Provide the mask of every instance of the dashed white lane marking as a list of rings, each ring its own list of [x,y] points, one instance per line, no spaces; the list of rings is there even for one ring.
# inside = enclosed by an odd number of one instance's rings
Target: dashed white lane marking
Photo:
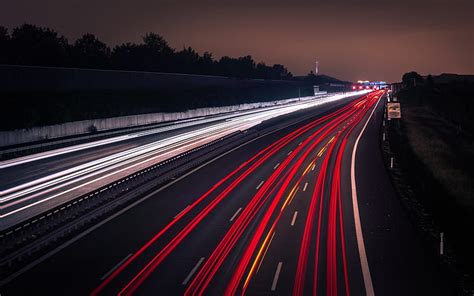
[[[274,169],[277,169],[280,164],[281,163],[277,163],[274,167]]]
[[[232,222],[236,217],[242,209],[241,206],[234,214],[229,221]]]
[[[372,296],[375,295],[372,282],[367,258],[363,236],[358,205],[357,191],[355,175],[355,161],[358,144],[362,135],[365,130],[377,107],[380,101],[380,98],[379,100],[374,108],[358,136],[355,142],[354,147],[352,152],[351,163],[351,178],[352,200],[354,221],[356,233],[358,247],[361,266],[364,282],[366,293],[366,295]]]
[[[257,187],[256,186],[257,191],[264,183],[264,181],[261,181]]]
[[[303,191],[306,191],[308,184],[308,182],[306,182],[304,186]]]
[[[440,255],[444,255],[444,234],[442,231],[440,234]]]
[[[174,220],[175,219],[179,216],[188,208],[189,208],[189,205],[187,206],[181,211],[176,215],[174,216]]]
[[[299,212],[295,211],[291,222],[291,226],[294,226],[298,213]]]
[[[279,262],[277,267],[273,281],[271,288],[271,291],[275,291],[276,289],[276,288],[278,281],[282,266],[282,262]]]
[[[108,277],[110,274],[120,266],[128,259],[134,254],[132,253],[130,253],[118,263],[110,270],[100,278],[101,281]]]
[[[205,257],[201,257],[200,259],[188,275],[184,280],[182,283],[182,285],[186,285],[192,277],[195,272],[196,272],[199,267],[203,262],[205,259]]]
[[[286,154],[289,155],[294,151],[290,151]]]
[[[313,164],[311,171],[314,171],[315,167],[315,164]]]

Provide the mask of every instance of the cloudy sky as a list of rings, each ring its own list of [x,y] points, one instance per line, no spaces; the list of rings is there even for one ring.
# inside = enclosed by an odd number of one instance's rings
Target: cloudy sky
[[[257,61],[263,61],[268,64],[281,63],[296,75],[306,74],[313,69],[315,60],[319,60],[321,73],[347,80],[361,79],[398,81],[404,72],[415,70],[422,74],[448,72],[453,73],[474,74],[474,0],[323,0],[304,1],[300,0],[216,0],[212,1],[158,0],[137,0],[133,1],[113,0],[50,0],[36,1],[16,0],[3,3],[0,12],[0,24],[10,29],[23,23],[32,23],[37,25],[51,27],[67,37],[71,42],[85,32],[93,33],[111,46],[127,41],[138,42],[146,32],[156,32],[164,36],[172,47],[179,49],[185,46],[191,46],[200,52],[211,51],[216,59],[224,55],[234,56],[251,55]]]

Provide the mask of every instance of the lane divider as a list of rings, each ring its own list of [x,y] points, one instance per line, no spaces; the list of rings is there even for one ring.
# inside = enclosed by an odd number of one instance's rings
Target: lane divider
[[[271,289],[271,291],[275,291],[277,286],[278,281],[282,266],[283,263],[281,262],[279,262],[277,266],[277,267],[273,281]]]

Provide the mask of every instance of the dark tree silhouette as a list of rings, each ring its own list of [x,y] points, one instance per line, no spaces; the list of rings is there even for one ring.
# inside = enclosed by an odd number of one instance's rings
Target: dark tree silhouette
[[[416,72],[412,71],[412,72],[405,73],[402,77],[402,83],[408,87],[412,87],[419,84],[423,83],[423,77]]]
[[[116,69],[127,70],[141,70],[142,64],[139,46],[135,44],[131,43],[124,43],[126,44],[119,45],[114,48],[111,55],[111,62],[112,68]]]
[[[57,66],[63,66],[68,65],[68,54],[69,46],[66,38],[58,35],[58,33],[50,29],[27,24],[26,24],[14,29],[10,41],[11,54],[10,59],[11,63],[23,65]]]
[[[0,26],[0,63],[7,63],[9,59],[9,46],[10,36],[9,36],[7,28]]]
[[[0,42],[6,42],[8,41],[10,37],[8,33],[8,29],[6,27],[0,26]]]
[[[175,68],[177,72],[184,73],[197,74],[202,73],[199,64],[201,59],[198,53],[191,48],[192,47],[188,47],[176,53],[175,58],[174,56],[175,62]]]
[[[166,53],[171,54],[173,51],[170,47],[167,42],[163,37],[158,34],[154,33],[147,33],[143,38],[144,45],[148,48],[158,53]]]
[[[277,64],[269,67],[263,63],[257,64],[250,55],[237,58],[225,56],[218,61],[214,60],[212,54],[206,51],[202,56],[191,47],[184,47],[180,52],[172,48],[163,37],[155,33],[149,33],[144,36],[141,44],[127,43],[116,46],[111,50],[107,45],[92,34],[86,34],[75,41],[73,45],[69,45],[67,39],[50,29],[26,24],[14,29],[10,37],[6,28],[0,26],[0,63],[29,65],[89,68],[183,73],[194,74],[217,75],[240,78],[254,78],[279,80],[292,79],[292,75],[283,65]]]
[[[275,64],[273,67],[273,79],[284,79],[290,77],[291,79],[291,73],[289,73],[287,69],[282,65],[278,64]]]
[[[266,66],[266,64],[262,62],[261,62],[256,65],[256,71],[257,77],[264,79],[270,79],[271,77],[271,71],[270,67]]]
[[[110,59],[111,52],[109,47],[104,43],[99,40],[92,34],[84,34],[81,38],[77,39],[73,46],[72,55],[73,62],[75,67],[92,68],[105,68],[109,67]]]
[[[310,71],[306,77],[305,76],[305,81],[307,84],[311,84],[313,85],[317,83],[317,77],[314,73],[313,71]]]
[[[172,71],[173,57],[174,51],[168,44],[163,37],[155,33],[147,33],[143,38],[144,44],[140,46],[143,56],[143,66],[145,70],[150,71],[160,71],[167,72]]]
[[[208,52],[204,52],[203,56],[199,58],[199,65],[200,73],[204,74],[211,75],[216,73],[216,64],[214,60],[213,61],[212,53]]]
[[[220,59],[218,63],[219,73],[221,75],[242,78],[257,78],[256,71],[255,63],[251,56],[246,56],[235,59],[225,56]]]
[[[434,87],[434,82],[433,77],[430,73],[427,77],[426,81],[427,83],[427,87],[432,88]]]
[[[247,55],[248,56],[241,57],[237,59],[237,72],[240,77],[245,78],[257,78],[255,74],[255,69],[256,65],[254,61],[251,56]]]

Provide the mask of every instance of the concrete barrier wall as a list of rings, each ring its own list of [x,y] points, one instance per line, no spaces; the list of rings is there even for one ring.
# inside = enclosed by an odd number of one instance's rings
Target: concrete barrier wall
[[[94,126],[99,131],[103,131],[133,127],[170,121],[180,120],[223,113],[259,108],[290,103],[299,99],[294,99],[290,99],[267,102],[244,104],[220,107],[204,108],[189,110],[184,112],[166,113],[156,113],[98,119],[70,122],[61,124],[14,130],[0,132],[0,147],[15,145],[45,140],[78,135],[82,135],[90,133],[89,127]],[[312,97],[305,97],[304,100],[314,98]]]
[[[296,97],[299,87],[303,86],[302,82],[273,80],[251,79],[241,79],[218,76],[147,72],[102,70],[8,65],[0,65],[0,93],[6,94],[10,93],[17,94],[22,92],[27,95],[31,93],[52,92],[66,93],[71,92],[120,91],[155,91],[170,90],[170,94],[176,90],[196,90],[217,87],[231,91],[235,89],[245,89],[253,87],[280,86],[284,89],[294,89]],[[285,103],[287,100],[249,104],[189,110],[184,112],[166,113],[157,113],[70,122],[60,124],[23,129],[0,131],[0,147],[84,134],[89,133],[89,127],[94,126],[99,131],[124,128],[209,115]]]

